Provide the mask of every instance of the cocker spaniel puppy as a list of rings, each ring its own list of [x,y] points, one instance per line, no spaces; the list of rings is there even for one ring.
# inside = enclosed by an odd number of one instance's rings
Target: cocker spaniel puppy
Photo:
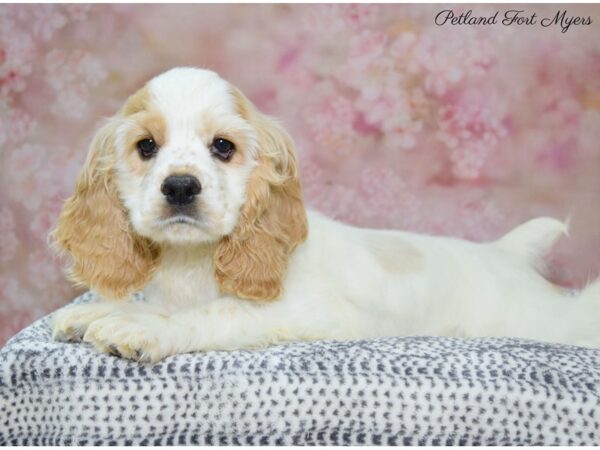
[[[278,123],[259,112],[241,92],[212,71],[180,67],[157,76],[127,100],[122,109],[103,126],[94,138],[74,194],[65,204],[53,237],[57,246],[71,255],[70,278],[100,295],[101,301],[67,307],[53,317],[54,336],[61,340],[85,340],[104,352],[147,362],[184,352],[254,348],[292,340],[350,339],[397,335],[510,336],[596,347],[600,346],[600,283],[594,283],[575,297],[563,294],[536,270],[543,255],[566,230],[565,224],[550,218],[539,218],[523,224],[495,242],[473,243],[457,239],[355,228],[305,210],[292,139]],[[132,301],[132,293],[143,290],[146,302]]]

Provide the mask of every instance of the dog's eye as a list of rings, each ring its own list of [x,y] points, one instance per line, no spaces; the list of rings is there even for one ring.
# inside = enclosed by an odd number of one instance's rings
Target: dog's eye
[[[143,159],[149,159],[154,156],[157,150],[157,146],[155,141],[150,138],[140,140],[137,144],[137,147],[142,158]]]
[[[235,150],[235,147],[233,143],[225,139],[221,138],[215,138],[211,146],[211,150],[212,154],[219,158],[221,160],[226,162],[229,161]]]

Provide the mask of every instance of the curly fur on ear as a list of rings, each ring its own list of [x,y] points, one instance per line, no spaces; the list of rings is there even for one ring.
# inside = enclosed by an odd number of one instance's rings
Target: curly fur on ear
[[[292,140],[284,129],[274,121],[261,113],[246,99],[240,91],[232,87],[232,92],[238,104],[239,111],[254,127],[257,133],[259,164],[251,174],[246,190],[246,201],[240,213],[240,219],[233,233],[223,238],[216,249],[214,260],[216,278],[223,292],[233,294],[241,298],[257,300],[274,300],[281,295],[289,256],[297,245],[306,239],[308,229],[296,159]]]
[[[133,231],[125,209],[119,197],[114,181],[115,154],[113,136],[116,124],[113,120],[100,129],[92,141],[85,165],[78,178],[75,194],[67,200],[60,214],[57,226],[51,235],[54,247],[69,253],[72,258],[72,264],[69,270],[70,279],[78,284],[91,288],[106,298],[113,299],[122,298],[144,286],[150,278],[158,262],[159,248],[147,239],[138,235]]]

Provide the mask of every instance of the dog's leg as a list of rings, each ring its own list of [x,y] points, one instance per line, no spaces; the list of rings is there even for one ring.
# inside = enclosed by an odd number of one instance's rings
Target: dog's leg
[[[124,357],[136,360],[154,362],[171,355],[196,351],[245,349],[262,347],[279,342],[294,340],[311,340],[336,337],[331,329],[332,320],[327,321],[321,313],[316,319],[305,313],[295,314],[281,301],[270,303],[261,303],[231,298],[220,298],[207,305],[181,310],[170,315],[145,312],[114,314],[93,322],[85,332],[84,340],[93,343],[100,351],[118,353]]]
[[[594,348],[600,348],[600,278],[582,290],[573,307],[576,308],[573,327],[573,336],[568,339],[568,343]]]
[[[513,289],[507,289],[508,283],[502,283],[503,288],[500,295],[494,296],[495,300],[491,303],[471,301],[470,316],[477,319],[469,322],[466,328],[466,336],[472,337],[487,336],[524,338],[552,343],[558,343],[596,348],[600,348],[600,282],[596,282],[576,294],[571,295],[551,285],[547,281],[538,277],[523,277],[515,281]]]
[[[99,300],[90,303],[71,305],[59,310],[52,315],[51,320],[51,325],[54,339],[59,341],[68,342],[77,342],[81,340],[90,323],[96,320],[109,315],[120,309],[122,305],[118,302],[112,302]]]
[[[81,341],[90,324],[97,320],[116,314],[123,314],[127,313],[132,314],[142,311],[149,311],[162,312],[159,307],[147,304],[143,302],[136,302],[130,299],[120,300],[99,300],[84,304],[70,305],[54,313],[51,318],[51,325],[54,339],[65,342],[77,342]]]

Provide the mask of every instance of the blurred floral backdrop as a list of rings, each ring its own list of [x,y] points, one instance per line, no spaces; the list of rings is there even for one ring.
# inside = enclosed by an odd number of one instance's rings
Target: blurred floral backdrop
[[[568,15],[592,16],[592,26],[572,26],[565,34],[557,27],[516,26],[435,26],[434,17],[445,5],[43,5],[0,5],[0,344],[28,323],[69,301],[76,293],[63,278],[60,265],[47,250],[46,236],[56,219],[61,203],[71,192],[98,120],[114,113],[124,99],[150,77],[172,66],[189,65],[213,68],[246,92],[263,110],[281,118],[297,142],[307,200],[311,206],[347,222],[370,227],[389,227],[482,240],[495,238],[519,222],[543,214],[563,219],[571,215],[572,233],[549,258],[552,278],[561,284],[580,285],[600,270],[600,5],[568,6]],[[468,7],[478,16],[505,10],[508,5],[466,5],[451,7],[457,14]],[[553,16],[562,6],[525,6],[521,8],[540,16]]]

